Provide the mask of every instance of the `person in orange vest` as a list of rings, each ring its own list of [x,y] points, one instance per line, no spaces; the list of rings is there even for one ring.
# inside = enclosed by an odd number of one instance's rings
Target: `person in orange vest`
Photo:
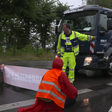
[[[47,112],[60,112],[64,111],[62,109],[69,104],[73,102],[75,102],[76,99],[78,94],[77,91],[77,89],[72,85],[67,77],[66,73],[62,71],[63,62],[61,58],[57,57],[58,58],[55,58],[52,65],[52,69],[47,71],[44,75],[39,86],[36,96],[36,100],[35,104],[30,107],[17,108],[18,112],[44,112],[42,111]]]

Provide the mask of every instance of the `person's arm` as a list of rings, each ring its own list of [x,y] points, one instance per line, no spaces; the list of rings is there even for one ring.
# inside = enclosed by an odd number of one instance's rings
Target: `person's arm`
[[[97,37],[88,35],[82,34],[80,33],[75,31],[76,35],[77,38],[82,41],[89,41],[93,39],[94,38],[95,39]]]
[[[61,87],[61,89],[64,94],[67,94],[65,95],[72,99],[73,99],[77,96],[78,92],[77,94],[77,89],[71,84],[68,78],[69,77],[67,77],[65,72],[62,72],[59,78],[58,79],[59,83]]]
[[[61,43],[60,37],[61,33],[58,38],[57,47],[56,46],[57,50],[58,57],[60,57],[60,55]]]

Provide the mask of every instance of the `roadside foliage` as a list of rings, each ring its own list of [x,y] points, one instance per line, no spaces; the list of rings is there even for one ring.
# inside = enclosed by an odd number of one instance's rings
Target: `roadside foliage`
[[[59,18],[60,14],[61,16],[63,12],[64,11],[70,7],[65,4],[63,4],[58,1],[50,0],[0,0],[0,46],[5,46],[7,49],[8,45],[16,45],[17,50],[22,49],[27,45],[36,45],[41,48],[46,49],[47,45],[52,46],[54,46],[55,39],[54,26],[50,23],[53,23],[55,19]],[[58,10],[59,9],[61,10]],[[21,45],[23,46],[20,46]]]

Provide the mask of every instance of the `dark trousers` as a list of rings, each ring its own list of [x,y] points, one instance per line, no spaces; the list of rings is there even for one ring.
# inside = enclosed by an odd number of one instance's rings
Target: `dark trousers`
[[[77,97],[77,96],[73,99],[68,98],[70,97],[66,97],[65,106],[65,107],[70,104],[75,102]]]

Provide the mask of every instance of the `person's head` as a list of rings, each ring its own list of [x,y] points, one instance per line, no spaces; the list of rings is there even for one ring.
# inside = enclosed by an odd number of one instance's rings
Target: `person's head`
[[[3,72],[4,68],[4,64],[1,65],[1,69]]]
[[[70,25],[66,23],[67,24],[63,24],[62,28],[65,33],[68,34],[70,33]]]
[[[57,57],[58,58],[55,58],[53,62],[52,66],[53,70],[54,68],[62,70],[63,64],[63,62],[61,58]]]

